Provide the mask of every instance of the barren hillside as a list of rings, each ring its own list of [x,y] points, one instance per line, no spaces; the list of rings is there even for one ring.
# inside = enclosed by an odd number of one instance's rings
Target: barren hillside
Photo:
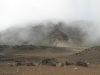
[[[0,44],[3,45],[3,44],[10,45],[28,45],[32,44],[33,45],[48,46],[52,46],[67,47],[72,47],[83,46],[85,41],[84,39],[85,39],[87,35],[85,31],[84,33],[81,28],[80,28],[78,24],[77,27],[68,25],[62,22],[57,22],[59,23],[52,23],[40,24],[33,26],[35,25],[31,25],[24,27],[11,27],[0,33]]]

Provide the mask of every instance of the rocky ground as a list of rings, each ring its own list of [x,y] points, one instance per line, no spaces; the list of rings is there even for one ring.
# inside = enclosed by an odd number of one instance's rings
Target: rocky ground
[[[52,75],[50,74],[55,75],[99,75],[100,73],[100,59],[99,61],[100,53],[100,46],[96,46],[85,49],[86,48],[81,48],[75,47],[78,49],[72,48],[58,47],[54,47],[36,46],[29,45],[17,46],[12,46],[0,45],[0,75]]]
[[[100,75],[100,68],[92,68],[88,67],[90,68],[78,66],[72,65],[71,66],[63,67],[58,67],[44,66],[43,67],[37,66],[23,66],[13,67],[1,66],[0,69],[0,75]]]

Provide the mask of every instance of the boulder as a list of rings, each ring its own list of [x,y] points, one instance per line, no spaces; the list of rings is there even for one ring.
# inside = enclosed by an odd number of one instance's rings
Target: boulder
[[[27,62],[26,65],[27,66],[36,66],[31,62]]]
[[[54,59],[44,59],[41,63],[42,65],[51,66],[56,66],[56,60]]]
[[[26,64],[23,62],[18,62],[17,61],[16,66],[24,66]]]
[[[65,63],[66,67],[67,65],[71,65],[73,64],[66,61]]]
[[[59,67],[64,67],[65,66],[64,63],[60,63],[59,61]]]
[[[88,64],[84,62],[80,61],[76,62],[76,65],[81,66],[88,67]]]

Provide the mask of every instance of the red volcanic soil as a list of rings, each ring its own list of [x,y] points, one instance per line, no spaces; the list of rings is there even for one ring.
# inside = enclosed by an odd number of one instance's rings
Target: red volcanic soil
[[[4,62],[1,67],[0,65],[0,75],[100,75],[100,68],[93,68],[87,67],[89,68],[85,67],[77,66],[73,65],[65,67],[57,67],[45,66],[39,67],[41,66],[23,66],[15,67],[17,66],[9,67],[5,65],[4,67],[3,64],[7,64],[5,63]],[[77,68],[77,70],[74,69]]]
[[[14,49],[12,47],[8,48],[9,50],[5,51],[7,50],[3,50],[1,51],[0,60],[0,75],[100,75],[100,62],[99,64],[100,60],[99,61],[100,53],[100,47],[98,46],[99,47],[95,47],[87,49],[86,49],[80,52],[79,50],[75,50],[75,51],[71,49],[60,47],[62,48],[56,47],[32,47],[35,48],[31,50],[28,48],[32,48],[30,47],[21,47],[23,46],[19,47],[18,47]],[[87,67],[77,66],[74,64],[75,65],[70,65],[65,67],[61,67],[57,66],[56,67],[50,66],[41,66],[43,67],[39,66],[35,65],[36,66],[25,66],[27,65],[21,66],[15,66],[17,65],[12,66],[8,66],[8,63],[12,63],[10,62],[16,63],[15,61],[21,60],[22,61],[28,62],[39,63],[39,62],[41,59],[41,57],[48,58],[56,58],[57,60],[57,61],[61,62],[65,62],[67,60],[69,62],[73,62],[75,63],[77,61],[85,61],[83,62],[87,61],[89,64],[89,66]],[[24,51],[23,49],[24,48]],[[6,54],[7,53],[9,54]]]

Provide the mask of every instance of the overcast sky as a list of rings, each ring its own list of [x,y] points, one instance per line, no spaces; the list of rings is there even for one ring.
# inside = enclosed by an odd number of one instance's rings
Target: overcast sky
[[[45,20],[58,20],[62,21],[75,20],[86,20],[91,21],[91,20],[99,22],[100,16],[100,0],[0,0],[0,30],[3,30],[9,27],[10,26],[16,25],[21,24],[19,25],[24,24],[29,22],[33,22]]]

